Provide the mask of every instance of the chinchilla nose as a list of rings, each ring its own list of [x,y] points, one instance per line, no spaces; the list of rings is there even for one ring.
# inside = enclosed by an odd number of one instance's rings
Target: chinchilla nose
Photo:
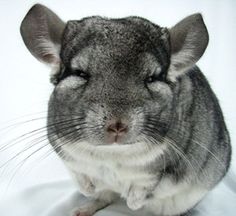
[[[107,132],[112,134],[113,133],[118,134],[116,135],[120,134],[125,133],[128,131],[128,126],[122,122],[120,121],[115,121],[115,122],[108,125],[107,128]]]
[[[126,136],[128,133],[129,128],[128,125],[127,121],[123,119],[122,120],[119,118],[115,118],[107,121],[105,127],[105,141],[107,144],[118,143],[122,144],[121,143],[125,142]]]

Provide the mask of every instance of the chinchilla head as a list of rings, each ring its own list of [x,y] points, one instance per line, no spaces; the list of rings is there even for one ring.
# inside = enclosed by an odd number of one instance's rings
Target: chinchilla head
[[[26,46],[36,58],[50,65],[53,69],[51,80],[55,87],[49,102],[48,123],[48,132],[51,142],[60,138],[69,144],[81,141],[85,141],[93,145],[103,145],[115,143],[126,144],[135,143],[141,141],[157,141],[167,133],[175,112],[176,97],[179,80],[186,74],[185,72],[197,62],[204,52],[208,42],[208,34],[202,18],[200,14],[195,14],[186,18],[170,29],[160,27],[143,18],[135,17],[130,17],[119,19],[109,19],[96,16],[85,18],[81,20],[64,23],[59,17],[46,7],[36,4],[28,13],[21,24],[21,33]]]

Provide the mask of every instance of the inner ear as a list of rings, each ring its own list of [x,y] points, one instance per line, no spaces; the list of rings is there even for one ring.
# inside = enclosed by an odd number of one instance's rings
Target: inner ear
[[[65,23],[52,11],[46,7],[39,4],[35,4],[29,11],[23,20],[20,29],[23,40],[25,44],[29,50],[37,59],[53,66],[60,64],[60,55],[59,57],[60,52],[62,35],[65,27]]]
[[[203,54],[208,44],[209,38],[208,33],[201,14],[194,14],[189,16],[178,23],[173,27],[170,30],[171,55],[171,60],[169,72],[169,77],[174,79],[180,75],[185,71],[194,66],[194,65],[200,58]]]

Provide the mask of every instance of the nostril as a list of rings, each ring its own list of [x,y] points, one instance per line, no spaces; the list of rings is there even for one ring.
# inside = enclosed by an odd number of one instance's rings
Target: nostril
[[[113,123],[109,125],[108,124],[107,131],[107,132],[111,133],[115,133],[117,134],[122,133],[126,133],[128,130],[128,126],[125,124],[121,122],[116,122],[114,123]]]

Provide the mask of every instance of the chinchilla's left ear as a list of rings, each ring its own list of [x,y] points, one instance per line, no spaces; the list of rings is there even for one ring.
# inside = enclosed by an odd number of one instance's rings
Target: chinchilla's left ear
[[[51,66],[55,66],[60,64],[60,59],[59,55],[61,46],[61,40],[63,32],[65,27],[65,23],[53,12],[45,6],[39,4],[35,4],[29,11],[25,17],[21,24],[20,31],[25,44],[31,53],[39,60]]]
[[[168,73],[168,78],[173,81],[182,74],[194,65],[200,58],[203,54],[208,44],[209,39],[208,32],[204,23],[202,16],[198,13],[187,17],[178,23],[173,27],[169,29],[170,33],[171,53],[171,61]]]

